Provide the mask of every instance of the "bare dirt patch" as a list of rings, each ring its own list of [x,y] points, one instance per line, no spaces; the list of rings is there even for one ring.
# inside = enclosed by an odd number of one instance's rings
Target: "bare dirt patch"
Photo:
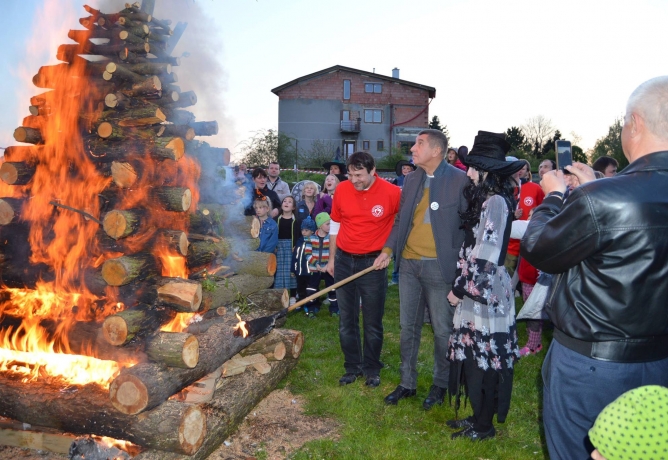
[[[285,389],[274,391],[257,405],[246,417],[237,431],[209,456],[209,460],[249,460],[256,459],[277,460],[284,459],[308,441],[325,438],[338,439],[338,426],[333,420],[305,415],[303,407],[304,400]],[[68,459],[68,456],[30,449],[0,446],[0,459],[43,460],[59,460]]]

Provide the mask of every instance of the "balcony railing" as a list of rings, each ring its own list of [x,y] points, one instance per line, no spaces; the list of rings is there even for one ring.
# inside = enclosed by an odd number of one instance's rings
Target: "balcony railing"
[[[341,132],[348,133],[359,133],[360,131],[361,120],[359,117],[357,120],[341,121],[340,124]]]

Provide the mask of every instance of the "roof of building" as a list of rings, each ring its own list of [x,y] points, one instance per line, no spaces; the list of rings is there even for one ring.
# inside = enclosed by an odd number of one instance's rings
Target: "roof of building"
[[[435,98],[436,89],[433,87],[412,82],[375,73],[338,65],[336,65],[317,72],[303,76],[284,84],[272,89],[272,92],[277,95],[281,91],[289,87],[333,72],[344,71],[371,77],[391,82],[394,82],[413,87],[427,91],[430,98]]]

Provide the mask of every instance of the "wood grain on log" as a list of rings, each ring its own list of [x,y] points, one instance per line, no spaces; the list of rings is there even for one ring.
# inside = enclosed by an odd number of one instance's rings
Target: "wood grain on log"
[[[6,197],[4,198],[0,198],[0,225],[4,226],[16,222],[20,220],[21,209],[25,202],[25,199],[19,198],[12,198]]]
[[[267,361],[280,361],[284,359],[286,355],[286,338],[275,329],[265,336],[257,340],[239,353],[242,356],[246,356],[256,354],[260,354],[265,357]],[[290,348],[292,348],[292,344],[290,344]]]
[[[162,126],[166,129],[159,135],[164,136],[177,136],[184,139],[188,141],[194,139],[195,135],[195,130],[191,127],[187,125],[166,124]]]
[[[178,368],[194,368],[197,364],[199,360],[199,341],[194,335],[183,332],[158,332],[150,337],[147,341],[146,346],[146,353],[152,361],[165,364],[166,366]]]
[[[289,307],[289,301],[290,297],[287,289],[266,289],[252,293],[247,296],[249,302],[257,306],[258,308],[263,309],[275,308],[276,305],[279,305],[281,309]]]
[[[231,264],[234,271],[240,274],[248,274],[256,276],[274,276],[276,269],[276,254],[253,251],[244,253],[238,256],[234,263]],[[233,253],[236,249],[232,249]]]
[[[103,219],[103,228],[106,234],[112,238],[117,239],[124,238],[134,233],[139,227],[145,215],[144,210],[113,210],[105,215]]]
[[[110,345],[120,346],[128,343],[136,337],[144,337],[154,333],[164,324],[170,321],[173,317],[174,313],[168,309],[163,309],[151,308],[146,305],[137,305],[128,308],[113,315],[108,316],[104,321],[102,325],[102,330],[105,338]]]
[[[35,172],[35,168],[27,163],[21,162],[4,162],[0,168],[0,177],[7,185],[25,185],[31,180]]]
[[[39,130],[27,127],[17,127],[14,132],[14,138],[17,142],[21,142],[33,144],[39,144],[43,142],[43,138]]]
[[[137,182],[138,177],[138,173],[132,164],[128,162],[123,162],[113,161],[110,166],[110,170],[114,183],[120,188],[129,188]]]
[[[274,277],[263,277],[261,278],[249,275],[236,275],[230,277],[223,281],[216,282],[216,288],[212,291],[204,291],[201,311],[214,310],[222,306],[230,305],[245,296],[261,290],[267,289],[273,285],[274,281]]]
[[[162,230],[158,232],[155,246],[163,248],[171,253],[183,256],[187,256],[189,243],[186,232],[178,230]]]
[[[174,401],[167,401],[153,410],[145,412],[142,416],[132,416],[119,413],[110,403],[107,392],[97,385],[72,386],[65,388],[56,383],[44,382],[26,384],[20,379],[3,372],[0,376],[0,414],[32,425],[54,428],[74,434],[93,434],[127,440],[142,446],[160,450],[163,458],[167,451],[188,455],[196,453],[207,436],[207,413],[203,407]]]
[[[158,187],[153,190],[153,195],[166,211],[184,212],[188,210],[192,203],[192,194],[189,188],[185,187]],[[181,139],[179,138],[165,138],[168,139]]]
[[[164,278],[156,283],[157,295],[157,304],[170,309],[181,312],[195,312],[199,310],[202,302],[202,287],[200,282],[196,281],[178,278]]]
[[[158,275],[157,274],[151,255],[138,254],[106,260],[102,266],[102,276],[109,286],[121,286],[135,280],[140,280]]]

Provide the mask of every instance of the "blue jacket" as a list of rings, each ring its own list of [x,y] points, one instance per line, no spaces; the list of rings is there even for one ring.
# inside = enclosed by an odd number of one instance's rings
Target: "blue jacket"
[[[262,224],[259,236],[260,240],[260,244],[257,250],[259,252],[263,252],[274,253],[276,248],[278,244],[278,228],[276,223],[272,218],[267,218]]]
[[[293,263],[292,268],[294,273],[298,276],[309,276],[308,265],[308,256],[304,254],[305,248],[308,243],[306,243],[303,236],[300,236],[295,245],[293,252]]]

